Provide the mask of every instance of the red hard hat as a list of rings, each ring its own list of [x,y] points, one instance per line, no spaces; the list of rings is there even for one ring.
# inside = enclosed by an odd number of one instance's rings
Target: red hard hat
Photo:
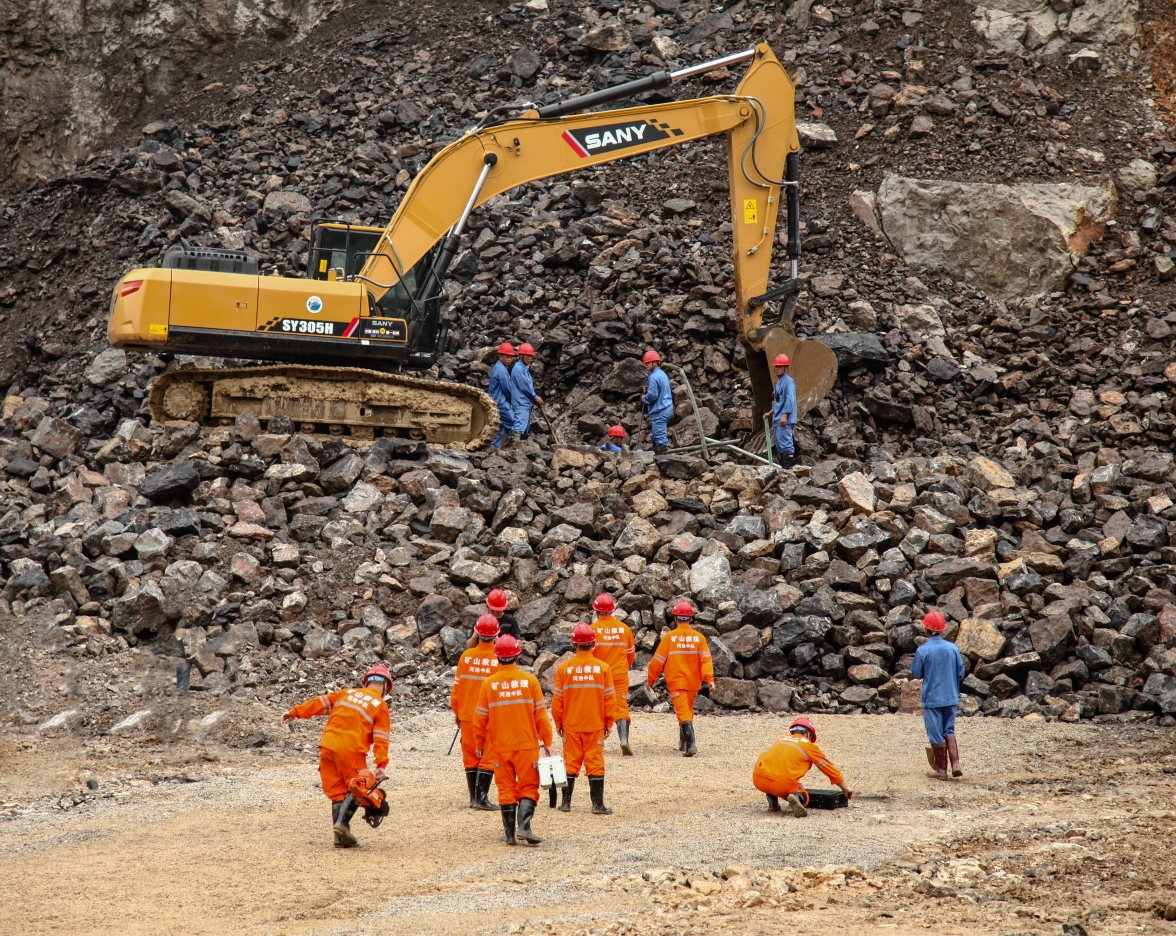
[[[591,625],[585,622],[578,622],[575,626],[571,638],[571,642],[575,645],[584,645],[596,642],[596,635]]]
[[[486,599],[487,607],[492,611],[504,612],[507,608],[508,604],[508,600],[504,591],[499,588],[494,588],[488,595]]]
[[[671,614],[676,617],[693,617],[695,613],[692,603],[689,600],[683,599],[677,602],[671,610]]]
[[[623,427],[619,425],[613,425],[608,431],[608,436],[611,437],[625,438],[626,433]]]
[[[657,362],[661,362],[661,356],[656,350],[650,349],[645,352],[643,358],[643,363]]]
[[[535,352],[533,346],[529,343],[522,343],[517,350],[518,355],[527,355],[534,356]]]
[[[612,596],[607,592],[603,592],[594,599],[592,606],[595,611],[602,614],[611,614],[616,608],[616,603]]]
[[[392,676],[388,668],[382,664],[375,664],[369,668],[363,679],[363,684],[366,685],[369,680],[375,678],[383,679],[390,687],[392,684]]]
[[[484,638],[492,638],[497,636],[500,631],[500,626],[498,620],[493,614],[488,613],[480,616],[477,620],[475,627],[475,633]]]
[[[774,367],[783,367],[790,366],[790,358],[785,354],[778,354],[774,360]]]
[[[811,721],[804,717],[799,717],[793,721],[790,727],[790,733],[799,728],[807,729],[810,732],[813,743],[817,738],[817,733],[815,727]]]
[[[497,639],[495,646],[495,655],[500,659],[511,659],[517,657],[521,651],[521,647],[518,640],[512,635],[508,634],[504,634]]]
[[[937,609],[931,609],[925,615],[922,622],[923,626],[928,630],[935,632],[943,632],[946,628],[946,621],[945,617],[941,611]]]
[[[511,356],[515,355],[515,350],[509,342],[503,341],[498,348],[498,353]]]

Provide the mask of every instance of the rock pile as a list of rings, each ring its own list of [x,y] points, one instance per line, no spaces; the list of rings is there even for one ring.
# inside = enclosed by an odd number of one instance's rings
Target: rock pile
[[[420,699],[440,698],[451,657],[492,584],[512,590],[533,665],[547,673],[596,587],[615,592],[648,657],[673,597],[693,597],[722,673],[716,705],[836,711],[908,709],[917,693],[906,672],[924,607],[942,606],[971,662],[965,710],[1075,717],[1173,711],[1171,524],[1174,360],[1171,349],[1176,149],[1147,107],[1147,76],[1120,37],[1080,31],[1101,2],[1058,15],[1046,43],[993,48],[968,8],[928,12],[919,1],[851,7],[742,3],[728,9],[664,0],[636,10],[605,0],[581,11],[533,3],[495,15],[415,9],[394,27],[372,17],[264,61],[252,60],[126,140],[0,204],[0,315],[25,334],[0,350],[4,404],[0,525],[4,599],[84,657],[152,647],[192,663],[191,686],[220,692],[270,684],[307,663],[344,675],[379,655]],[[554,100],[746,46],[769,40],[796,79],[804,139],[800,335],[828,342],[841,361],[839,384],[796,433],[805,468],[776,475],[723,460],[607,458],[584,447],[617,421],[640,434],[641,349],[650,344],[688,373],[706,434],[751,439],[757,427],[730,305],[733,279],[721,140],[530,184],[498,197],[476,213],[445,293],[459,325],[433,376],[484,384],[486,350],[506,338],[538,347],[534,371],[563,447],[537,426],[540,451],[458,454],[387,442],[355,451],[248,419],[207,433],[192,425],[149,426],[143,401],[152,379],[191,360],[110,351],[103,341],[108,289],[130,266],[153,264],[176,241],[251,250],[266,273],[304,270],[311,223],[327,216],[383,223],[427,159],[498,103]],[[975,182],[998,183],[1003,196],[1069,190],[1073,209],[1066,218],[1037,197],[1041,229],[997,232],[975,199]],[[927,219],[963,191],[976,224],[948,232]],[[978,277],[997,233],[1016,249],[998,280]],[[715,72],[676,90],[683,96],[731,91],[739,74]],[[1071,271],[1034,270],[1022,243],[1036,235]],[[681,386],[672,441],[694,443],[698,426]],[[914,191],[926,216],[897,218],[897,193]]]

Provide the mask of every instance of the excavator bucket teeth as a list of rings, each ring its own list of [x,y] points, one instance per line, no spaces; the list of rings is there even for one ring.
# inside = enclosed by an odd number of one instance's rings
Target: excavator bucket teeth
[[[461,449],[476,449],[493,439],[500,427],[497,407],[485,391],[462,384],[356,368],[292,366],[288,365],[234,369],[211,369],[176,371],[163,374],[150,389],[149,406],[152,417],[158,423],[179,419],[197,421],[208,427],[232,425],[239,415],[252,410],[265,426],[275,415],[289,416],[297,431],[325,437],[339,437],[356,444],[370,443],[379,436],[398,436]]]
[[[797,395],[798,417],[802,417],[814,406],[827,395],[834,385],[838,374],[838,366],[835,353],[821,341],[798,339],[790,330],[780,327],[770,329],[763,342],[763,352],[769,363],[779,354],[786,354],[791,360],[790,374],[796,383]]]

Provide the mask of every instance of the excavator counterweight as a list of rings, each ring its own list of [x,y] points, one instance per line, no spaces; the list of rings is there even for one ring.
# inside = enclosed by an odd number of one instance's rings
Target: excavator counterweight
[[[256,260],[243,252],[184,246],[171,248],[159,268],[130,270],[114,289],[107,337],[114,347],[254,359],[285,365],[231,370],[183,370],[166,373],[151,390],[151,413],[156,420],[184,418],[221,426],[249,408],[263,421],[282,414],[311,432],[365,440],[377,435],[397,435],[461,447],[481,445],[497,432],[499,414],[487,394],[460,384],[409,377],[392,371],[430,368],[443,353],[450,323],[442,309],[442,287],[471,213],[490,198],[523,184],[721,134],[727,134],[737,332],[746,350],[757,415],[771,408],[772,381],[767,361],[781,349],[792,357],[801,413],[826,394],[836,375],[836,359],[824,344],[796,339],[791,320],[799,246],[798,153],[793,84],[767,44],[672,73],[666,71],[554,105],[495,108],[481,123],[434,156],[413,181],[386,229],[330,221],[315,225],[306,278],[258,276]],[[584,113],[589,108],[662,87],[699,73],[744,60],[751,64],[734,94]],[[787,193],[789,282],[774,288],[768,284],[781,194]]]

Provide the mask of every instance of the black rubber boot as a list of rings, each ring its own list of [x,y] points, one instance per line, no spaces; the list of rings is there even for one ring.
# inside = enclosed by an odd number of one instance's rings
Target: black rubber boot
[[[530,826],[537,804],[535,800],[527,798],[521,798],[518,804],[518,823],[517,836],[529,844],[540,844],[543,840],[533,832]]]
[[[359,843],[351,831],[349,825],[351,819],[359,807],[349,794],[339,805],[338,814],[336,815],[333,830],[335,834],[335,847],[342,848],[348,848],[357,847]]]
[[[592,814],[611,815],[614,811],[604,805],[604,776],[589,776],[590,792],[590,796],[592,804]]]
[[[689,757],[693,757],[698,751],[692,722],[685,722],[683,725],[686,742],[686,747],[684,751],[684,756]]]
[[[549,808],[553,809],[557,808],[558,800],[558,787],[553,784],[548,788],[549,802]]]
[[[507,844],[512,845],[516,845],[516,826],[517,804],[504,804],[499,806],[501,814],[504,830],[504,835],[499,839]]]
[[[465,771],[469,793],[469,808],[476,808],[476,802],[477,794],[476,790],[478,773],[478,768],[467,768]]]
[[[772,794],[765,794],[770,812],[777,813],[781,811],[780,801],[778,797]]]
[[[561,812],[571,812],[571,803],[576,777],[568,777],[566,781],[566,785],[563,789],[562,800],[558,808]]]
[[[475,798],[471,804],[473,808],[484,811],[493,811],[498,807],[488,800],[489,787],[494,775],[492,771],[477,769],[476,774]]]
[[[618,737],[623,756],[632,756],[633,753],[629,741],[629,733],[630,719],[621,719],[616,722]]]
[[[686,747],[686,736],[685,723],[680,723],[679,726],[680,731],[679,734],[679,751],[685,751]]]

